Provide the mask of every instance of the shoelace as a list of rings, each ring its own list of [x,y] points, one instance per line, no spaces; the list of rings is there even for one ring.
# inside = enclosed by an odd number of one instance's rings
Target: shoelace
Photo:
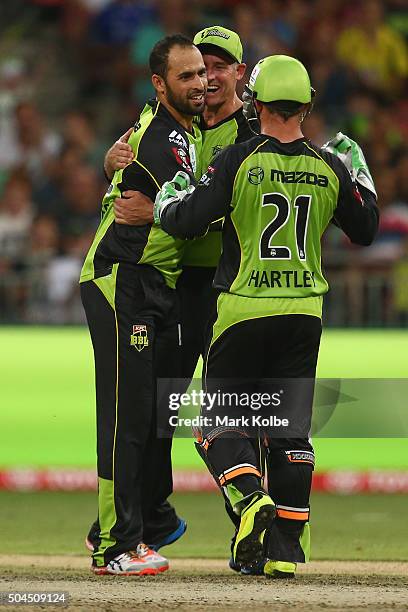
[[[127,553],[126,553],[131,559],[134,558],[140,558],[145,557],[149,552],[149,548],[144,544],[142,543],[138,545],[136,550],[132,550]]]

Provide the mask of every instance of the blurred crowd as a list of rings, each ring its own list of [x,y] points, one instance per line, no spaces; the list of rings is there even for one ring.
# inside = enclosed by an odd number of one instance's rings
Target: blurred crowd
[[[70,323],[83,321],[77,283],[82,261],[99,220],[100,202],[107,185],[103,172],[103,159],[106,148],[136,120],[145,100],[153,94],[147,62],[153,44],[168,33],[182,32],[190,36],[207,25],[222,24],[240,33],[248,73],[259,58],[276,53],[291,54],[302,60],[310,72],[317,93],[314,111],[304,124],[306,136],[320,146],[339,130],[356,139],[363,149],[375,180],[381,211],[381,228],[376,242],[367,249],[353,248],[334,226],[326,233],[324,259],[333,290],[328,302],[330,324],[353,324],[407,323],[408,303],[408,44],[408,17],[405,0],[14,0],[0,7],[0,322]],[[350,314],[359,309],[357,318]]]

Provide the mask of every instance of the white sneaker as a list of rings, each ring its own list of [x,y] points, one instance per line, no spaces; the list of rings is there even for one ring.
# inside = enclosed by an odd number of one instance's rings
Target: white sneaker
[[[137,547],[136,551],[129,551],[119,555],[109,562],[106,566],[102,567],[93,566],[92,571],[98,575],[110,574],[127,576],[134,575],[156,575],[167,570],[169,566],[168,560],[156,552],[150,549],[145,544],[140,543]]]

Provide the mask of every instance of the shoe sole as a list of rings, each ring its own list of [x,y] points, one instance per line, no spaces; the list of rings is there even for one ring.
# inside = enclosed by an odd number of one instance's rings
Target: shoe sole
[[[282,572],[278,570],[274,570],[272,574],[268,574],[264,572],[264,575],[269,579],[292,579],[296,578],[294,573],[286,572]]]
[[[91,568],[91,571],[96,575],[124,576],[132,576],[157,575],[168,570],[170,566],[163,566],[159,568],[148,568],[136,571],[122,572],[116,572],[109,570],[105,567],[97,568]]]
[[[267,561],[264,559],[260,562],[256,564],[246,565],[248,566],[234,563],[232,557],[229,561],[229,568],[233,571],[242,574],[240,575],[250,576],[255,575],[259,576],[264,574],[264,566]]]
[[[268,561],[267,561],[264,567],[264,575],[269,579],[294,579],[295,577],[295,572],[283,571],[276,569],[271,569],[273,570],[268,572],[268,566],[273,565],[274,562]]]
[[[263,557],[263,543],[259,541],[259,537],[264,530],[271,525],[276,513],[275,505],[268,504],[260,508],[256,513],[254,517],[254,521],[252,531],[237,544],[235,555],[235,563],[239,563],[242,565],[250,565],[261,560]]]

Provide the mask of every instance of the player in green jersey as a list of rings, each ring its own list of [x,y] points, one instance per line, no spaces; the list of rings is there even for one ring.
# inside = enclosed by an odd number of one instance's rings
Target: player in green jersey
[[[242,103],[236,92],[237,83],[244,77],[246,65],[242,62],[243,56],[242,44],[237,33],[223,27],[215,25],[205,28],[195,35],[194,42],[201,51],[207,72],[208,85],[204,111],[199,124],[202,135],[201,153],[198,157],[196,176],[200,178],[214,158],[220,151],[231,144],[246,141],[253,135],[243,114]],[[206,236],[187,243],[182,259],[183,271],[177,283],[177,288],[180,298],[182,334],[182,361],[181,376],[187,380],[192,377],[200,354],[204,355],[205,333],[211,311],[215,308],[216,294],[212,287],[215,272],[221,252],[221,235],[222,223],[213,224]],[[145,199],[130,190],[115,200],[115,215],[118,223],[137,225],[152,221],[153,202],[149,211],[145,206]],[[132,148],[127,144],[128,132],[108,150],[105,161],[105,171],[108,177],[117,169],[123,168],[132,158]],[[237,529],[240,524],[226,496],[226,510]],[[242,567],[231,560],[230,565],[232,569],[240,571]],[[205,459],[201,446],[197,445],[200,455]],[[257,572],[251,567],[250,572]]]
[[[243,53],[242,44],[237,33],[224,27],[215,25],[205,28],[196,34],[193,41],[202,53],[207,72],[208,86],[205,102],[205,108],[199,124],[202,134],[202,144],[201,153],[197,160],[196,177],[200,178],[216,155],[224,148],[231,144],[246,141],[252,134],[242,112],[242,102],[236,92],[237,83],[244,77],[246,65],[242,62]],[[205,330],[215,299],[212,284],[221,251],[221,223],[213,224],[205,237],[196,239],[187,244],[182,259],[183,271],[177,283],[177,289],[180,296],[182,319],[182,377],[188,379],[192,377],[199,357],[204,351],[204,338]],[[145,206],[145,200],[128,190],[121,198],[117,198],[114,206],[117,223],[139,225],[152,221],[152,203],[150,212]],[[133,156],[125,134],[108,152],[105,161],[105,171],[110,178],[114,171],[124,167]]]
[[[150,54],[150,67],[157,98],[146,106],[130,137],[133,153],[132,161],[114,174],[111,184],[102,202],[101,221],[84,263],[81,275],[81,295],[89,326],[95,355],[96,387],[99,519],[93,544],[93,570],[96,574],[149,575],[168,569],[168,561],[156,552],[159,546],[169,543],[169,537],[185,530],[167,499],[172,491],[171,462],[171,437],[158,439],[157,430],[161,425],[160,403],[156,406],[156,379],[179,376],[180,318],[175,284],[180,271],[180,261],[185,241],[174,239],[149,223],[137,228],[115,223],[113,204],[116,197],[128,189],[137,189],[147,197],[154,198],[161,185],[181,168],[194,178],[195,142],[199,144],[200,138],[194,135],[193,117],[203,110],[206,85],[205,67],[199,50],[185,36],[173,35],[159,41]]]
[[[219,294],[216,313],[209,335],[204,374],[206,391],[245,391],[252,395],[265,392],[281,406],[280,417],[291,415],[289,427],[276,432],[274,422],[252,419],[252,425],[234,418],[242,409],[237,399],[234,412],[228,411],[218,402],[211,422],[203,428],[203,445],[212,471],[227,494],[240,522],[233,552],[235,562],[247,565],[268,557],[263,573],[271,577],[294,577],[297,562],[307,562],[309,554],[309,499],[315,455],[309,439],[314,380],[321,333],[322,298],[329,287],[321,269],[321,236],[332,219],[355,244],[367,245],[372,242],[378,228],[378,211],[373,183],[358,145],[345,137],[337,137],[327,149],[317,147],[304,138],[300,124],[311,109],[313,93],[307,71],[299,61],[287,56],[272,56],[260,61],[252,72],[244,100],[248,120],[260,122],[260,134],[245,143],[231,146],[217,157],[192,193],[188,177],[179,174],[174,183],[166,184],[156,199],[154,214],[164,231],[181,238],[201,237],[216,219],[223,218],[223,249],[214,282]],[[250,440],[255,430],[265,446],[268,474],[268,491],[263,490],[257,458]],[[274,414],[269,406],[262,416],[269,417]]]
[[[208,85],[204,111],[200,121],[200,127],[202,134],[202,147],[198,165],[198,177],[200,178],[214,158],[220,151],[231,144],[247,140],[251,135],[249,128],[242,111],[242,102],[236,92],[237,83],[244,77],[246,65],[242,62],[243,52],[242,45],[238,34],[226,28],[216,25],[205,28],[195,35],[193,41],[202,53],[207,72]],[[200,354],[204,355],[205,332],[211,312],[215,304],[215,294],[212,287],[215,271],[221,252],[221,222],[213,224],[205,237],[192,240],[187,245],[182,259],[183,271],[178,282],[177,287],[181,300],[183,346],[182,351],[182,366],[183,376],[188,379],[192,377]]]

